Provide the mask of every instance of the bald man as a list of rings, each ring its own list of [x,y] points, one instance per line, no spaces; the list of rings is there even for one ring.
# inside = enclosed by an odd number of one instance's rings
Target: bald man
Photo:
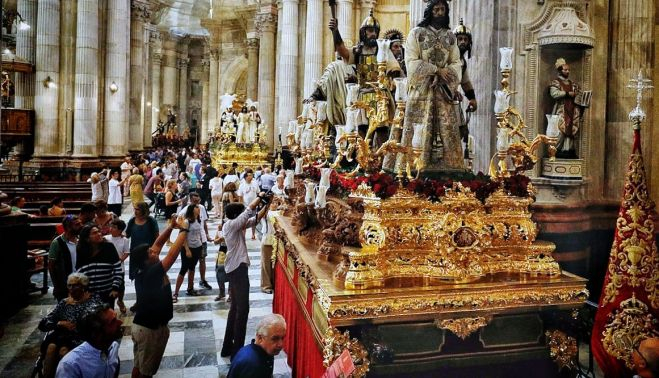
[[[644,378],[659,378],[659,338],[655,337],[643,340],[638,347],[635,347],[632,352],[632,359],[634,363],[635,370],[639,377]]]

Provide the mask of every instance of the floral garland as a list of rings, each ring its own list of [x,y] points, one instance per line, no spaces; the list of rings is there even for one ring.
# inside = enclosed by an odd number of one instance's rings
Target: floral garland
[[[420,195],[434,202],[439,201],[445,194],[447,188],[452,188],[455,181],[461,183],[463,187],[468,188],[482,202],[503,185],[504,190],[511,195],[519,197],[530,197],[529,190],[530,179],[523,175],[514,175],[504,178],[502,182],[494,181],[488,176],[480,172],[474,176],[473,174],[454,180],[449,179],[445,180],[424,179],[404,180],[403,185],[409,191]],[[329,192],[342,197],[346,197],[360,185],[364,183],[368,184],[379,198],[385,199],[395,195],[400,185],[391,174],[383,173],[375,173],[368,176],[361,176],[349,177],[334,170],[330,173],[330,187]],[[312,166],[305,168],[306,175],[316,181],[320,180],[320,169]]]

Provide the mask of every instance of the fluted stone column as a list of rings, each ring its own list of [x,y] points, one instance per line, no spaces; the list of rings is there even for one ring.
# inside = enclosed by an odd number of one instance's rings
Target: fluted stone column
[[[162,51],[161,40],[159,32],[155,31],[152,31],[150,36],[151,50],[151,117],[151,133],[156,132],[160,118],[160,99],[161,77],[161,71]]]
[[[625,176],[629,155],[632,149],[633,133],[627,114],[636,106],[636,91],[627,88],[630,79],[636,78],[640,71],[645,78],[652,78],[654,67],[654,55],[649,53],[654,43],[654,33],[648,31],[654,30],[654,3],[649,1],[639,1],[632,3],[620,0],[612,0],[609,4],[609,20],[610,30],[627,31],[623,33],[610,32],[608,59],[609,58],[606,115],[606,121],[605,197],[614,199],[618,199],[623,189],[624,182],[621,178]],[[653,149],[655,142],[650,138],[653,122],[653,97],[645,92],[642,107],[646,110],[647,117],[641,130],[643,143],[642,150],[647,160],[656,153]],[[598,90],[597,85],[592,91]]]
[[[353,6],[353,0],[337,0],[337,14],[338,28],[341,35],[344,41],[346,46],[353,46],[355,43],[354,19]]]
[[[209,97],[209,82],[210,60],[210,54],[207,48],[202,61],[202,110],[202,118],[200,128],[200,134],[199,139],[201,144],[206,144],[208,141],[209,119],[208,120]]]
[[[107,33],[106,42],[105,87],[101,92],[105,94],[104,118],[105,124],[103,130],[104,134],[102,155],[108,157],[117,157],[125,155],[128,151],[126,145],[128,122],[128,115],[127,111],[129,91],[128,84],[128,69],[129,43],[124,32],[130,28],[130,7],[129,0],[116,0],[108,2],[106,27]],[[109,89],[112,84],[116,84],[118,90],[114,93]]]
[[[31,27],[26,30],[18,30],[16,38],[16,55],[35,65],[36,43],[37,15],[37,0],[18,0],[17,5],[17,10]],[[34,109],[34,97],[35,83],[33,74],[16,73],[15,108]]]
[[[425,7],[426,3],[422,0],[410,0],[409,7],[410,24],[410,28],[414,28],[423,18],[423,14]]]
[[[163,117],[166,115],[170,107],[175,111],[178,103],[178,80],[177,55],[176,47],[178,39],[175,36],[171,35],[163,43],[162,58],[162,62],[161,66],[162,70],[162,105],[159,112],[163,113]]]
[[[37,23],[33,26],[39,31],[36,40],[36,51],[35,96],[35,107],[39,109],[49,109],[49,111],[42,111],[36,112],[35,127],[35,157],[41,157],[57,155],[58,151],[58,143],[52,143],[58,140],[58,87],[50,88],[43,85],[48,76],[55,83],[59,83],[60,19],[60,0],[39,0],[38,5],[38,14]]]
[[[247,44],[247,57],[248,61],[247,76],[247,89],[246,93],[248,99],[255,100],[257,99],[258,91],[258,73],[259,64],[258,59],[259,41],[254,34],[250,39],[248,35]]]
[[[180,48],[180,57],[177,62],[179,73],[179,110],[177,118],[178,128],[180,134],[187,126],[187,110],[188,88],[188,67],[189,63],[188,50],[188,46],[189,40],[186,38],[181,41]]]
[[[149,20],[151,13],[148,2],[139,0],[132,0],[131,5],[130,40],[130,63],[131,67],[130,82],[129,134],[128,146],[129,150],[143,150],[144,117],[145,101],[144,102],[145,82],[144,52],[143,47],[145,44],[144,31],[145,23]]]
[[[312,94],[315,89],[315,83],[321,75],[322,71],[322,55],[323,27],[322,23],[323,19],[323,0],[307,0],[306,19],[306,33],[305,48],[304,71],[304,95],[306,99]]]
[[[268,126],[267,135],[267,145],[274,148],[275,144],[277,131],[274,126],[275,84],[275,39],[276,23],[277,17],[274,9],[270,6],[267,10],[257,15],[257,27],[260,34],[259,63],[259,87],[258,91],[259,111],[263,122]]]
[[[278,94],[279,102],[278,106],[277,131],[286,129],[290,120],[296,119],[297,115],[298,95],[297,89],[298,35],[298,0],[284,0],[282,8],[283,13],[282,22],[282,44],[279,48],[280,54],[278,75],[280,75],[280,84]]]
[[[98,2],[94,0],[78,0],[77,7],[75,75],[75,102],[74,125],[74,137],[73,156],[78,157],[97,157],[99,152],[97,146],[98,139],[99,101],[99,77],[98,73],[99,67],[99,39],[98,35],[99,27],[99,11]]]
[[[209,86],[208,123],[208,127],[213,133],[219,126],[219,114],[218,110],[219,102],[219,96],[218,92],[219,88],[218,84],[219,82],[219,50],[211,47],[209,55]]]

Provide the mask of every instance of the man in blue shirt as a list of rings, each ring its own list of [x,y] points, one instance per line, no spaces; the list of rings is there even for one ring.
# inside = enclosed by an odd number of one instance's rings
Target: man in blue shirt
[[[115,312],[107,304],[98,307],[85,316],[78,326],[78,331],[86,341],[66,354],[59,363],[56,372],[56,378],[102,378],[117,377],[119,370],[119,359],[118,355],[119,345],[115,340],[122,338],[121,320],[117,319]]]
[[[274,356],[278,355],[283,348],[286,331],[286,323],[284,317],[278,314],[271,314],[265,316],[258,324],[256,332],[256,339],[253,339],[251,344],[242,347],[233,359],[227,378],[267,378],[272,377],[274,365]]]

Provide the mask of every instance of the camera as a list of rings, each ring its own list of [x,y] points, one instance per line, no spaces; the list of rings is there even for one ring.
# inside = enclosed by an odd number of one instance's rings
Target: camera
[[[262,195],[259,195],[260,201],[259,208],[262,208],[263,206],[267,206],[271,201],[274,195],[274,194],[271,189],[270,189]]]

